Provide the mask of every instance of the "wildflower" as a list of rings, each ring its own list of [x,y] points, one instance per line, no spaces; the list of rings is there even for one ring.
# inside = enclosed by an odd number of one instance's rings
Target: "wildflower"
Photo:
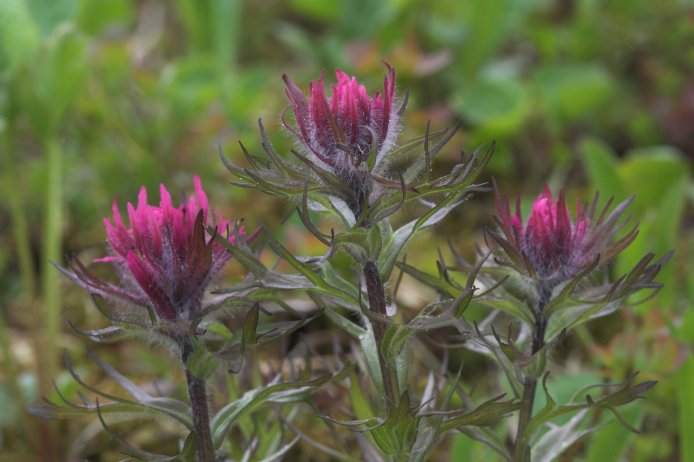
[[[576,202],[575,217],[572,221],[563,192],[555,200],[549,188],[545,186],[544,190],[534,202],[527,223],[523,223],[519,199],[516,202],[515,214],[511,214],[508,198],[497,193],[497,208],[503,233],[506,253],[515,261],[524,261],[527,269],[541,280],[552,284],[571,278],[598,259],[600,264],[604,264],[629,244],[635,238],[637,231],[635,227],[626,236],[614,242],[612,237],[624,227],[626,221],[619,220],[633,198],[629,198],[621,203],[607,216],[611,200],[607,204],[596,220],[597,193],[588,212],[580,203]]]
[[[91,292],[112,300],[144,306],[153,311],[158,319],[168,321],[188,319],[200,309],[204,292],[214,276],[220,271],[232,255],[206,231],[206,226],[214,222],[218,229],[229,231],[230,223],[209,212],[208,200],[201,184],[200,178],[196,175],[194,179],[195,194],[179,206],[174,208],[170,194],[164,185],[160,186],[160,206],[149,205],[146,188],[142,187],[139,193],[137,207],[128,202],[127,207],[129,226],[125,225],[119,211],[117,201],[113,201],[113,218],[104,220],[111,255],[94,261],[114,263],[122,281],[120,287],[104,281],[94,275],[77,261],[73,272],[64,271],[71,279]],[[227,239],[234,244],[234,236]]]
[[[395,95],[395,70],[387,64],[388,72],[384,79],[383,95],[377,93],[370,98],[364,86],[359,84],[355,77],[350,77],[340,69],[336,70],[337,84],[332,86],[332,94],[329,102],[325,94],[323,73],[317,81],[311,81],[308,100],[300,88],[285,75],[283,79],[286,85],[286,92],[294,112],[298,131],[285,123],[286,127],[297,137],[305,149],[339,176],[351,175],[352,170],[368,160],[373,160],[377,165],[393,145],[397,134],[399,119]]]

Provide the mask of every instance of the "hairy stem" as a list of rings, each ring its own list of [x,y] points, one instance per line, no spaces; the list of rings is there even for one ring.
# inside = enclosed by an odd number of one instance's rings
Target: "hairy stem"
[[[394,367],[386,362],[382,352],[381,347],[387,326],[386,322],[370,320],[373,331],[376,345],[386,401],[387,408],[389,412],[393,407],[397,405],[399,398],[399,388],[398,384],[397,373]],[[366,283],[370,309],[376,313],[386,316],[386,307],[385,290],[377,265],[372,261],[367,261],[363,266],[363,271]]]
[[[526,429],[532,417],[533,409],[537,386],[537,378],[533,378],[527,377],[524,382],[518,427],[516,437],[514,452],[514,458],[515,462],[519,462],[530,460],[530,449],[528,443],[528,435],[526,435]],[[551,291],[543,288],[540,292],[540,295],[537,307],[534,311],[535,317],[535,323],[533,331],[531,354],[534,355],[543,348],[545,332],[547,324],[547,320],[544,314],[544,308],[549,301],[551,295]]]
[[[215,462],[215,456],[210,427],[210,423],[208,403],[206,388],[206,381],[193,375],[190,371],[188,365],[189,358],[193,350],[193,346],[189,341],[185,341],[182,350],[182,360],[185,372],[187,383],[197,444],[196,451],[196,459],[200,462]]]

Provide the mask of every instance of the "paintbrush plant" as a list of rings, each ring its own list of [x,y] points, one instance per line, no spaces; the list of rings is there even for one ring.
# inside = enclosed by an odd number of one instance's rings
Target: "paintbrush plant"
[[[564,335],[579,324],[614,312],[630,294],[661,287],[654,279],[668,256],[656,262],[648,254],[629,274],[610,282],[607,264],[636,237],[636,227],[627,230],[623,216],[632,199],[598,210],[598,196],[588,209],[577,203],[573,220],[563,192],[555,199],[548,188],[535,200],[528,220],[523,221],[519,198],[512,213],[508,198],[497,191],[497,227],[484,231],[486,246],[476,263],[467,263],[451,244],[455,264],[438,261],[439,275],[431,275],[404,261],[404,249],[415,236],[440,222],[472,195],[489,189],[477,180],[493,154],[494,145],[462,158],[446,175],[432,179],[432,162],[460,127],[431,132],[428,125],[423,136],[398,141],[407,98],[397,95],[395,70],[387,63],[382,92],[371,95],[357,79],[339,70],[328,97],[324,74],[309,84],[307,97],[301,87],[284,75],[288,107],[279,118],[297,143],[289,160],[276,151],[259,120],[263,154],[253,155],[241,144],[245,166],[221,156],[236,185],[291,200],[305,229],[326,247],[322,255],[296,256],[268,230],[262,229],[247,239],[244,230],[211,211],[199,179],[195,177],[195,195],[175,208],[167,189],[162,185],[160,206],[149,205],[143,188],[137,206],[128,204],[128,226],[114,203],[112,220],[104,220],[111,254],[96,262],[113,264],[119,276],[119,284],[102,280],[76,259],[62,273],[86,290],[114,325],[99,331],[81,331],[96,341],[119,339],[139,331],[168,345],[184,365],[191,406],[170,398],[152,398],[94,356],[102,370],[129,391],[136,401],[123,401],[87,386],[73,371],[76,380],[110,402],[35,406],[33,412],[47,417],[66,417],[65,407],[98,414],[107,429],[103,414],[146,409],[171,416],[189,430],[179,455],[161,459],[128,446],[128,453],[142,459],[211,461],[259,458],[257,438],[243,446],[226,438],[237,419],[264,403],[283,403],[305,399],[324,385],[343,391],[349,406],[311,407],[325,422],[352,430],[357,446],[319,444],[291,422],[297,412],[276,415],[297,438],[286,444],[275,438],[275,452],[262,460],[280,459],[300,439],[339,460],[426,461],[446,435],[459,431],[489,446],[506,462],[550,461],[601,423],[586,417],[592,410],[609,410],[627,425],[616,408],[643,395],[655,382],[636,383],[632,376],[621,385],[598,385],[604,393],[595,397],[585,388],[569,404],[557,404],[544,387],[547,405],[537,413],[533,411],[538,381],[545,385],[549,351]],[[247,346],[260,345],[297,331],[320,314],[351,338],[346,354],[335,336],[335,361],[325,366],[330,374],[314,379],[276,380],[247,391],[242,397],[225,405],[210,420],[206,386],[221,362],[236,373]],[[450,336],[462,345],[496,360],[505,374],[511,391],[479,402],[463,391],[459,374],[449,374],[445,358],[423,365],[428,380],[424,386],[413,375],[416,355],[437,358],[426,342],[432,334]],[[395,295],[405,273],[434,288],[437,295],[409,320]],[[210,283],[232,257],[249,272],[243,282],[209,292]],[[226,310],[241,312],[245,319],[240,333],[222,336],[215,315]],[[260,314],[278,310],[292,314],[292,322],[259,324]],[[517,412],[519,418],[513,434],[505,438],[496,428]],[[465,317],[470,306],[490,310],[483,322],[472,322]],[[270,264],[261,255],[266,246],[286,265]],[[412,218],[397,227],[392,217],[405,207]],[[302,317],[293,302],[308,304],[313,314]],[[568,413],[575,416],[558,426],[550,422]]]

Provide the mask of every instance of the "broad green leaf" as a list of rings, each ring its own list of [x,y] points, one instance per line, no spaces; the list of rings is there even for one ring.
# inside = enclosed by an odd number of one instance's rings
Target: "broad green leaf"
[[[28,71],[31,79],[22,83],[25,98],[24,103],[30,120],[36,132],[45,140],[57,130],[63,117],[76,98],[80,95],[87,72],[86,60],[87,56],[87,43],[84,37],[69,27],[58,30],[51,36]]]
[[[588,446],[588,454],[585,462],[601,462],[605,461],[620,460],[625,452],[629,442],[636,436],[617,421],[614,421],[607,425],[599,431],[594,433],[594,435]],[[621,411],[624,418],[638,428],[642,415],[641,405],[633,405]]]
[[[636,205],[641,208],[654,206],[659,207],[663,198],[672,185],[687,175],[688,167],[680,152],[671,147],[665,146],[646,147],[629,151],[627,158],[617,166],[618,175],[622,182],[626,191],[636,192],[637,196]]]
[[[310,18],[321,21],[330,21],[338,19],[341,11],[343,11],[342,2],[337,0],[328,2],[317,2],[310,0],[291,0],[290,2],[291,8],[298,13]]]
[[[613,78],[605,69],[596,65],[573,62],[564,63],[552,62],[540,66],[535,72],[534,81],[544,103],[552,115],[568,121],[574,120],[589,116],[607,103],[616,91],[616,86]]]
[[[88,1],[79,1],[80,5],[76,20],[79,25],[80,30],[92,35],[96,35],[102,32],[106,28],[115,24],[124,25],[130,25],[134,16],[134,5],[128,0]]]
[[[600,140],[592,138],[588,138],[581,141],[580,148],[588,175],[595,189],[600,192],[603,204],[609,197],[614,197],[618,200],[622,199],[624,196],[617,172],[617,162],[614,154],[609,146]]]
[[[513,31],[514,24],[513,19],[518,10],[518,3],[510,0],[488,0],[481,2],[459,2],[455,4],[454,14],[448,17],[455,22],[456,28],[462,31],[464,38],[460,46],[456,48],[458,66],[466,80],[472,78],[488,61],[502,44],[504,37]]]
[[[454,461],[486,461],[505,460],[503,459],[499,459],[499,454],[485,444],[464,433],[455,435],[451,447],[449,460]]]
[[[0,70],[7,70],[11,75],[25,63],[31,61],[38,50],[40,41],[38,26],[33,18],[25,0],[2,0],[0,4]]]
[[[461,112],[464,118],[473,124],[481,127],[497,136],[502,136],[516,132],[524,122],[530,113],[531,105],[526,89],[523,84],[515,80],[478,80],[465,88],[461,95],[456,101],[456,106]]]
[[[27,0],[30,11],[40,27],[43,36],[45,37],[53,33],[61,25],[69,24],[77,11],[79,0],[53,0],[49,2],[45,2],[41,0]]]

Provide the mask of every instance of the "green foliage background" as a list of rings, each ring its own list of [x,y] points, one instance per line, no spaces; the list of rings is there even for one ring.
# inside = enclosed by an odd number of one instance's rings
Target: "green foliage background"
[[[63,348],[81,357],[86,343],[69,329],[66,319],[88,326],[102,323],[78,290],[67,285],[49,263],[75,253],[87,261],[103,253],[103,219],[116,196],[123,208],[144,184],[153,193],[161,181],[174,191],[190,191],[194,171],[200,174],[213,202],[226,216],[246,217],[250,227],[263,222],[298,253],[309,253],[321,246],[304,233],[291,205],[227,185],[231,179],[217,158],[218,147],[240,163],[238,139],[254,151],[260,147],[255,122],[261,116],[279,152],[287,152],[293,144],[279,126],[279,113],[287,106],[281,76],[284,72],[304,87],[324,69],[329,82],[335,66],[357,76],[371,89],[380,88],[385,59],[397,69],[399,92],[410,91],[403,136],[422,134],[428,118],[437,129],[462,119],[464,127],[435,166],[443,172],[461,154],[496,139],[498,149],[488,173],[506,192],[522,192],[527,205],[546,182],[555,189],[566,188],[569,197],[588,201],[595,190],[619,200],[636,193],[634,215],[642,230],[637,240],[620,258],[612,272],[620,276],[649,250],[661,254],[675,247],[675,257],[660,277],[666,288],[656,297],[581,331],[560,350],[553,394],[570,393],[573,385],[600,378],[620,380],[635,369],[661,382],[629,416],[645,430],[637,439],[617,425],[595,435],[579,460],[694,461],[694,362],[688,355],[694,337],[692,221],[694,133],[694,3],[687,0],[499,0],[472,1],[374,0],[139,1],[121,0],[1,0],[0,11],[0,193],[5,199],[0,206],[0,460],[32,460],[47,434],[54,433],[53,448],[67,454],[68,442],[85,436],[85,421],[55,425],[40,422],[24,413],[25,405],[51,393],[52,377],[64,394],[75,393],[57,361]],[[490,193],[467,204],[429,238],[414,243],[407,261],[433,268],[436,248],[447,237],[470,256],[494,210]],[[121,345],[106,350],[140,380],[175,373],[152,352]],[[440,451],[441,460],[488,460],[483,447],[460,436]],[[482,364],[468,375],[482,384],[492,382],[496,372]],[[95,454],[109,446],[104,437],[93,445]],[[417,308],[417,286],[405,303]],[[240,276],[241,268],[231,266],[229,277]]]

